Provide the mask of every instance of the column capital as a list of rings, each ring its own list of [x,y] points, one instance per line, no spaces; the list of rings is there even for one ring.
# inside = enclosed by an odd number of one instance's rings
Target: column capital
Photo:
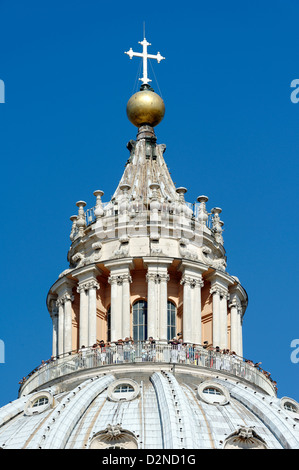
[[[206,277],[207,281],[211,282],[211,288],[210,293],[213,294],[214,292],[218,292],[222,297],[227,296],[225,297],[229,298],[228,289],[235,284],[235,279],[233,278],[229,275],[221,271],[216,270],[211,274]]]
[[[230,293],[229,300],[229,305],[228,303],[229,308],[237,308],[238,312],[242,312],[242,303],[237,293]]]
[[[71,302],[74,300],[74,296],[72,294],[65,292],[67,293],[65,293],[57,298],[56,303],[59,305],[61,305],[68,301],[72,301]]]
[[[84,282],[84,281],[79,283],[77,287],[77,292],[80,293],[83,291],[87,291],[91,289],[96,289],[96,290],[100,289],[100,286],[98,282],[94,279]]]
[[[163,282],[168,282],[170,278],[169,274],[160,273],[148,272],[146,275],[146,280],[147,282],[152,281],[156,282],[154,283],[157,284]]]
[[[202,278],[200,277],[194,277],[183,274],[181,279],[180,282],[181,285],[188,285],[192,288],[198,287],[202,288],[204,286],[204,282]]]
[[[228,289],[222,286],[217,285],[213,285],[210,290],[210,294],[212,295],[217,293],[221,298],[226,298],[228,301],[230,297],[230,296],[228,292]]]
[[[100,289],[100,284],[95,280],[90,280],[92,281],[88,281],[88,289],[96,289],[96,290]]]
[[[126,282],[131,283],[132,281],[132,277],[128,274],[111,274],[108,278],[108,282],[110,285],[114,284],[121,285]]]
[[[62,298],[60,297],[58,297],[56,301],[56,307],[58,307],[58,308],[63,305],[64,305],[64,302]]]

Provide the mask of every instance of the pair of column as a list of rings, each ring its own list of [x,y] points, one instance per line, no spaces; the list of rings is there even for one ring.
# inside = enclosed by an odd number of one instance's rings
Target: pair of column
[[[110,270],[110,274],[108,281],[111,286],[111,304],[110,308],[111,320],[111,342],[131,336],[130,321],[130,284],[132,281],[130,274],[130,270],[132,267],[132,259],[126,259],[124,260],[117,260],[106,263],[105,266]]]
[[[231,328],[231,350],[236,352],[236,355],[243,356],[242,328],[242,311],[243,313],[242,304],[240,298],[237,292],[232,291],[230,297],[229,306],[230,310]]]
[[[208,269],[200,263],[196,263],[191,261],[183,261],[180,267],[180,271],[182,271],[182,277],[180,282],[183,286],[183,341],[187,343],[196,344],[201,344],[202,340],[201,327],[201,290],[204,284],[202,277],[202,273]]]
[[[58,295],[55,307],[52,313],[53,327],[53,355],[58,356],[71,351],[72,349],[72,302],[74,298],[72,289],[76,284],[68,279],[62,279],[56,287],[56,292]]]
[[[93,266],[84,268],[72,274],[78,279],[77,291],[80,295],[79,331],[79,348],[84,345],[86,347],[91,346],[96,343],[97,337],[97,291],[100,287],[96,277],[100,274],[98,269]]]
[[[228,347],[228,301],[230,297],[228,287],[234,284],[234,282],[228,275],[223,272],[218,271],[214,273],[206,279],[211,280],[211,285],[210,294],[212,295],[213,303],[213,319],[212,323],[213,333],[213,347],[217,346],[221,349],[232,349]]]
[[[168,295],[167,284],[169,280],[168,268],[172,263],[173,259],[159,257],[155,258],[143,258],[144,264],[147,268],[146,280],[148,285],[147,302],[147,320],[148,336],[163,342],[167,342],[167,305]]]

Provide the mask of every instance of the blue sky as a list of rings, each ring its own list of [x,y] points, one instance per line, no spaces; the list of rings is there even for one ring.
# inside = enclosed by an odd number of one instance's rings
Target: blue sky
[[[248,293],[249,303],[243,326],[245,357],[261,363],[278,383],[278,397],[289,396],[299,401],[299,364],[291,361],[291,342],[299,336],[298,293],[298,195],[299,105],[291,102],[291,81],[299,77],[299,6],[297,1],[169,1],[143,3],[139,1],[115,2],[64,0],[52,2],[0,0],[0,78],[5,84],[5,103],[0,105],[1,211],[1,296],[0,339],[5,343],[5,362],[0,364],[0,407],[17,397],[18,381],[51,354],[52,326],[46,306],[46,293],[62,271],[68,267],[66,256],[70,243],[71,215],[77,212],[76,201],[84,199],[91,208],[95,202],[93,191],[101,188],[105,193],[103,200],[108,201],[117,185],[128,157],[127,142],[136,137],[136,129],[126,118],[126,103],[135,90],[139,59],[130,60],[123,51],[141,49],[144,22],[151,53],[160,52],[167,59],[159,64],[153,62],[154,75],[149,71],[155,90],[161,91],[166,107],[165,119],[156,129],[158,142],[167,144],[165,158],[175,183],[188,189],[186,199],[193,203],[201,193],[209,197],[208,208],[221,206],[229,273],[238,277]]]

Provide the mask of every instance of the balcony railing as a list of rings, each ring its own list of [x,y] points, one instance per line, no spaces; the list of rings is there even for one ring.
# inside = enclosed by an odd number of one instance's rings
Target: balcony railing
[[[141,201],[131,203],[131,214],[147,214],[149,211],[149,204]],[[114,216],[118,215],[118,205],[110,202],[103,202],[102,205],[104,212],[105,216]],[[94,213],[95,207],[91,207],[85,211],[85,220],[87,226],[95,222],[96,218]],[[198,203],[193,203],[185,202],[186,206],[192,211],[194,217],[197,218],[198,216],[200,204]],[[173,214],[173,210],[171,204],[167,203],[162,203],[159,212],[166,214]],[[206,222],[206,226],[210,229],[212,228],[212,218],[211,214],[208,214],[208,218]]]
[[[200,346],[186,346],[162,343],[136,342],[117,344],[112,343],[109,347],[86,348],[77,352],[73,351],[60,357],[44,362],[20,382],[19,396],[30,393],[46,384],[69,374],[85,370],[120,364],[143,363],[185,364],[197,368],[209,369],[226,373],[247,381],[261,388],[269,395],[276,395],[276,383],[262,369],[235,355],[216,352]]]

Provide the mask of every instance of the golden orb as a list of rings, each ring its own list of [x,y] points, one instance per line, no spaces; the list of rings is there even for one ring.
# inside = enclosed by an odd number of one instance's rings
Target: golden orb
[[[129,100],[127,104],[127,116],[131,123],[138,127],[145,124],[149,125],[153,127],[159,124],[163,118],[165,113],[165,107],[164,102],[160,96],[153,91],[148,89],[144,89],[134,94]]]

